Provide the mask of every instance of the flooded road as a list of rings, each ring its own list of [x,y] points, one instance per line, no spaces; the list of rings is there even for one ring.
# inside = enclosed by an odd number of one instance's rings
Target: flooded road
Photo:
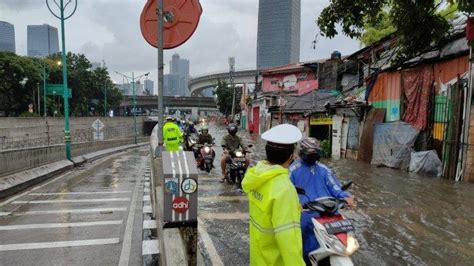
[[[359,251],[353,256],[354,264],[362,265],[473,265],[474,255],[474,184],[456,183],[450,181],[420,176],[393,169],[381,168],[353,160],[329,161],[322,161],[333,169],[341,180],[352,180],[354,184],[350,191],[356,198],[356,208],[344,211],[345,215],[352,220],[356,228],[356,235],[361,246]],[[220,142],[225,130],[221,127],[211,127],[211,133],[216,139],[216,168],[209,174],[200,175],[199,200],[199,219],[200,247],[206,264],[244,265],[248,264],[248,203],[246,196],[237,191],[234,186],[219,183],[218,179],[220,175],[219,162],[221,153]],[[250,137],[244,132],[237,133],[248,142],[255,144],[251,157],[256,160],[263,158],[264,143],[254,136]]]

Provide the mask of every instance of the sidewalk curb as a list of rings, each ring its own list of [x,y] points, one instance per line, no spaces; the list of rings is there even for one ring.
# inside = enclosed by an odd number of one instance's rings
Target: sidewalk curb
[[[99,151],[75,157],[70,160],[63,160],[51,163],[5,176],[0,178],[0,199],[8,197],[38,183],[78,166],[86,162],[90,162],[112,154],[126,150],[143,146],[148,145],[147,141],[142,143],[122,146]]]

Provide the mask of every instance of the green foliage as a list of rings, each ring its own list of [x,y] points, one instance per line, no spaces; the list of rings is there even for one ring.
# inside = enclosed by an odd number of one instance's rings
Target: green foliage
[[[30,111],[26,111],[22,113],[18,116],[21,117],[40,117],[40,115],[37,115],[39,114],[33,112],[33,113],[28,112]]]
[[[320,141],[321,155],[321,157],[326,158],[330,158],[331,156],[331,145],[329,140],[327,139]]]
[[[367,24],[364,29],[364,31],[360,38],[361,43],[366,46],[378,41],[383,38],[395,32],[396,28],[393,23],[389,15],[386,11],[382,11],[380,15],[381,16],[380,20],[375,24]]]
[[[232,107],[233,93],[232,89],[229,85],[225,80],[221,80],[219,79],[217,84],[216,85],[216,89],[214,93],[217,97],[217,103],[219,107],[219,111],[224,114],[229,116],[232,112]],[[240,111],[240,107],[238,103],[236,103],[235,106],[235,113],[241,112]]]
[[[39,59],[22,56],[18,56],[12,53],[0,52],[0,94],[0,110],[5,111],[7,116],[14,116],[28,110],[28,105],[34,101],[33,96],[33,91],[36,91],[38,87],[43,88],[43,76],[46,69],[46,75],[47,83],[52,84],[63,84],[62,67],[57,64],[61,59],[59,54],[53,55],[44,59]],[[91,63],[84,55],[68,53],[67,57],[68,65],[68,87],[72,89],[72,97],[70,100],[70,116],[104,115],[104,89],[107,88],[107,105],[108,109],[118,108],[123,97],[120,91],[112,82],[109,76],[106,68],[102,68],[92,69]],[[61,116],[63,109],[62,97],[58,97],[48,96],[48,115],[52,116],[54,111],[57,110],[56,116]],[[95,111],[91,112],[91,101],[95,99],[98,104],[94,105]],[[21,83],[26,77],[28,80],[23,86]]]
[[[455,15],[456,5],[446,5],[451,1],[431,0],[352,0],[332,0],[329,5],[322,12],[317,21],[319,27],[323,35],[332,38],[338,34],[337,26],[340,25],[344,34],[352,38],[360,38],[363,44],[369,44],[382,38],[393,32],[397,32],[398,40],[398,48],[397,60],[400,62],[413,57],[424,51],[434,43],[437,44],[445,40],[449,27],[449,21]],[[470,6],[474,5],[474,1],[470,1]],[[453,3],[462,1],[452,1]],[[439,9],[443,9],[440,13]]]

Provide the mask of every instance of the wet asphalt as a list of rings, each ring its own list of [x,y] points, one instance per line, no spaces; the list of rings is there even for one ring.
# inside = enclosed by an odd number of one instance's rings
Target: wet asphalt
[[[124,261],[128,260],[128,265],[142,265],[143,186],[143,180],[148,160],[148,147],[141,148],[120,153],[86,164],[71,171],[40,184],[1,202],[0,203],[0,259],[0,265],[118,265],[120,260]],[[125,235],[131,232],[131,242],[124,240]],[[132,205],[135,190],[136,194],[135,204]],[[129,213],[134,210],[133,219]],[[133,226],[128,226],[133,221]]]
[[[356,207],[342,211],[354,223],[361,248],[351,257],[356,265],[473,265],[474,257],[474,184],[456,183],[441,179],[416,175],[395,169],[381,168],[354,160],[322,160],[325,164],[332,168],[342,181],[352,180],[354,184],[349,191],[355,196]],[[216,139],[216,168],[209,174],[203,172],[199,179],[199,245],[205,265],[247,265],[249,261],[248,237],[248,202],[246,196],[237,190],[233,185],[219,183],[218,178],[220,174],[219,161],[222,151],[220,147],[221,139],[225,131],[223,127],[211,127],[210,132]],[[249,143],[253,143],[251,158],[255,161],[264,158],[264,144],[258,137],[249,135],[245,132],[237,133]]]

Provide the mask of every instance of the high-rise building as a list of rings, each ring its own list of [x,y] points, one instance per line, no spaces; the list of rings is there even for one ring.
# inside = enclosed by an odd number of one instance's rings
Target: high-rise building
[[[190,67],[189,66],[189,60],[185,59],[181,59],[178,54],[174,54],[170,63],[170,69],[169,72],[171,73],[164,76],[164,96],[188,96],[189,94],[187,83],[189,79],[189,72]]]
[[[133,92],[134,86],[133,88],[133,83],[125,83],[123,84],[117,84],[117,86],[124,96],[133,96]],[[136,82],[135,85],[135,95],[138,96],[145,95],[143,94],[144,86],[144,85],[139,82]]]
[[[41,25],[27,25],[27,52],[28,56],[37,57],[45,57],[59,52],[58,29],[47,24]]]
[[[301,0],[259,0],[258,23],[257,50],[257,69],[262,69],[286,65],[299,62],[300,50],[301,6]]]
[[[146,79],[144,82],[144,94],[147,95],[153,95],[154,93],[154,84],[153,80]]]
[[[6,51],[15,53],[16,52],[15,43],[15,36],[14,25],[4,21],[0,21],[0,51]]]

